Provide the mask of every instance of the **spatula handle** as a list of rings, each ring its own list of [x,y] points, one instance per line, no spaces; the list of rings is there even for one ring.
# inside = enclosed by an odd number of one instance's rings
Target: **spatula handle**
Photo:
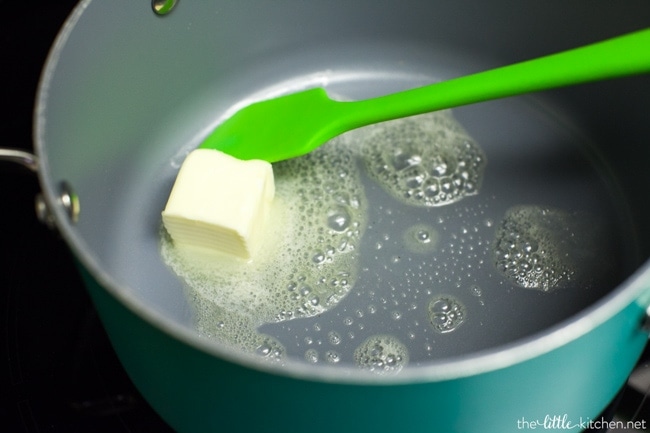
[[[349,102],[350,108],[357,114],[353,120],[356,124],[347,126],[354,128],[377,122],[495,99],[582,83],[650,72],[650,28],[585,46],[535,59],[498,68],[398,93],[362,101]]]

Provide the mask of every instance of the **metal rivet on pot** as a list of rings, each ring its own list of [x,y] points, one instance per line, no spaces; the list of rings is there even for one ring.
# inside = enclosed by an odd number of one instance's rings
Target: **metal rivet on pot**
[[[178,2],[178,0],[152,0],[152,8],[154,12],[158,15],[165,15],[172,11]]]
[[[55,229],[55,221],[42,193],[39,193],[35,199],[35,209],[38,220],[46,226],[51,229]]]
[[[59,198],[60,203],[64,208],[67,212],[71,222],[76,223],[78,220],[80,209],[79,198],[68,183],[64,181],[61,184],[61,192]]]
[[[79,199],[69,184],[65,181],[60,183],[60,193],[56,204],[62,206],[66,212],[72,223],[76,223],[79,217],[80,209]],[[38,219],[44,224],[50,228],[55,228],[55,221],[51,210],[42,194],[37,194],[35,201],[35,208]]]

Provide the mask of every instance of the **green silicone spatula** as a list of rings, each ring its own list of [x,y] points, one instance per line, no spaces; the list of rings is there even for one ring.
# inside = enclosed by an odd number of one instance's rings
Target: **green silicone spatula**
[[[309,152],[336,136],[350,130],[373,123],[505,97],[576,84],[650,72],[650,28],[590,45],[450,80],[367,100],[343,102],[330,99],[323,88],[315,88],[251,104],[224,121],[205,140],[199,148],[217,149],[240,159],[260,159],[272,162],[293,158]]]

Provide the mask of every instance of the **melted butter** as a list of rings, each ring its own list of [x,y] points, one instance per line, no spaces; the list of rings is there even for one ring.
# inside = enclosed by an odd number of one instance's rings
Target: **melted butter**
[[[205,335],[216,338],[244,350],[275,358],[282,358],[283,348],[270,337],[259,334],[256,330],[261,324],[315,316],[337,305],[353,287],[358,275],[358,247],[366,225],[366,203],[355,157],[344,141],[338,138],[305,157],[276,164],[274,168],[276,194],[260,251],[253,261],[245,261],[225,255],[207,254],[201,250],[175,247],[168,238],[163,237],[162,254],[165,261],[183,280],[194,308],[198,331]]]
[[[492,302],[496,291],[504,294],[511,285],[549,291],[580,279],[594,245],[592,234],[580,228],[592,223],[559,210],[547,210],[537,206],[514,207],[504,215],[491,207],[494,202],[505,198],[488,194],[465,205],[461,200],[480,194],[487,159],[482,150],[447,110],[375,125],[350,132],[330,142],[306,156],[274,165],[276,193],[260,252],[252,262],[225,256],[210,256],[174,247],[164,235],[162,239],[162,258],[183,281],[194,312],[198,332],[241,350],[277,362],[291,355],[308,363],[347,364],[379,374],[396,374],[409,364],[437,357],[438,345],[447,344],[474,325],[460,325],[476,320],[477,310]],[[518,253],[534,259],[541,249],[546,252],[543,260],[513,263],[507,259]],[[561,239],[568,233],[578,234],[573,244]],[[378,185],[385,194],[370,193],[369,185]],[[511,248],[507,242],[514,235],[519,241]],[[320,317],[311,321],[291,322],[292,320]],[[568,278],[547,277],[553,272]],[[577,260],[566,261],[570,251]]]

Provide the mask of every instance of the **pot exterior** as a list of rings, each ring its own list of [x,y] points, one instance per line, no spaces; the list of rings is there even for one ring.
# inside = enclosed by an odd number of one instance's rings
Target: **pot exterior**
[[[640,326],[645,310],[634,302],[583,336],[548,353],[499,370],[439,382],[383,385],[340,384],[304,380],[258,371],[217,358],[168,335],[136,315],[113,297],[82,269],[88,288],[111,340],[126,370],[143,395],[167,423],[181,433],[216,431],[309,432],[471,432],[491,433],[537,429],[548,431],[583,431],[613,399],[634,367],[647,340],[647,335]]]

